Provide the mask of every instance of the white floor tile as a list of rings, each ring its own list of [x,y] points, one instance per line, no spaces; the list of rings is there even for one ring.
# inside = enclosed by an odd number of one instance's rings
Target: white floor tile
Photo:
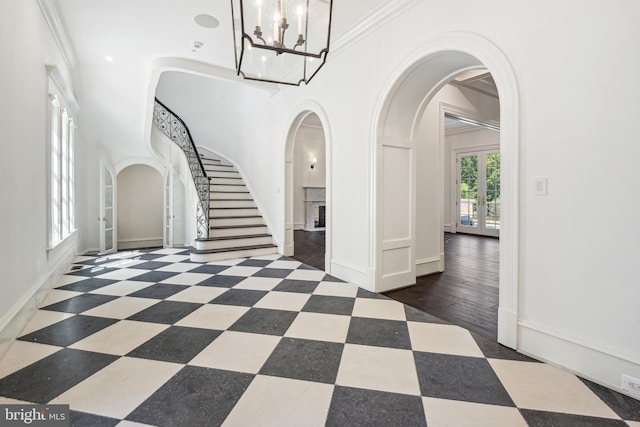
[[[360,317],[382,319],[404,321],[406,320],[406,316],[403,303],[392,300],[388,300],[365,298],[357,298],[355,302],[352,314],[355,317]]]
[[[350,316],[316,313],[300,312],[287,331],[284,337],[298,338],[333,342],[344,343],[346,340],[350,323]]]
[[[62,349],[62,347],[55,346],[22,341],[14,341],[14,342],[8,351],[0,361],[0,379],[46,357]]]
[[[150,272],[146,270],[131,268],[126,268],[124,269],[120,269],[96,276],[94,277],[102,279],[121,280],[126,280],[131,279],[135,277]]]
[[[298,261],[276,260],[267,266],[267,268],[289,269],[295,269],[299,267],[302,263]]]
[[[447,354],[474,357],[484,357],[484,355],[471,335],[469,331],[458,326],[452,325],[437,324],[414,322],[407,322],[413,350],[425,352]]]
[[[192,263],[185,263],[177,262],[172,264],[168,264],[168,265],[155,270],[153,271],[168,272],[172,272],[183,273],[194,269],[200,266],[200,264]],[[156,259],[152,261],[157,261]]]
[[[172,363],[124,357],[119,359],[54,399],[51,403],[56,404],[69,404],[72,410],[91,413],[113,418],[124,418],[181,369],[183,365]]]
[[[87,279],[87,277],[83,276],[68,275],[64,275],[59,278],[59,279],[54,286],[54,288],[56,288],[60,287],[81,281]]]
[[[227,288],[223,288],[200,286],[191,286],[182,291],[178,292],[165,300],[197,303],[207,303],[228,290]]]
[[[169,325],[163,325],[154,323],[123,320],[112,325],[94,334],[75,343],[68,347],[76,349],[123,356],[155,336],[169,327]]]
[[[160,301],[158,300],[146,298],[128,297],[121,297],[88,310],[81,314],[85,315],[118,319],[125,319],[137,313],[158,303]]]
[[[236,405],[223,424],[224,427],[241,426],[261,426],[265,427],[298,426],[324,426],[332,396],[333,390],[333,385],[298,380],[258,375],[253,381]]]
[[[236,289],[242,289],[253,290],[270,291],[282,282],[282,279],[276,278],[254,277],[248,277],[233,287]],[[222,273],[222,274],[226,274],[226,271]]]
[[[189,259],[189,255],[168,255],[166,256],[154,259],[151,261],[160,262],[181,263]],[[194,268],[198,267],[200,264],[195,263],[193,264]]]
[[[193,359],[190,361],[189,365],[199,366],[234,371],[250,373],[256,374],[262,367],[267,359],[280,341],[280,337],[240,332],[226,331],[214,341]]]
[[[176,323],[177,326],[181,326],[221,330],[225,330],[238,320],[243,315],[249,310],[249,307],[243,307],[227,305],[204,305]]]
[[[605,404],[583,383],[573,374],[543,363],[510,361],[506,360],[490,359],[489,362],[514,402],[520,408],[557,412],[607,418],[620,418]]]
[[[150,286],[154,284],[153,282],[133,281],[126,280],[118,282],[93,290],[88,293],[95,294],[118,296],[124,296],[133,293]]]
[[[291,272],[285,279],[296,280],[320,281],[324,278],[326,274],[324,271],[316,270],[305,270],[299,269]]]
[[[253,306],[259,308],[293,311],[300,311],[304,306],[310,297],[312,295],[308,294],[289,292],[285,292],[271,291]]]
[[[527,427],[527,423],[519,412],[517,408],[442,399],[430,398],[423,397],[423,404],[428,426],[433,427],[447,426],[448,427],[493,427],[498,426],[521,427]]]
[[[235,265],[223,271],[222,274],[230,276],[238,276],[247,277],[251,276],[262,269],[259,267],[247,266],[243,266]]]
[[[318,295],[330,296],[347,297],[356,297],[358,290],[358,286],[353,284],[348,283],[330,282],[321,282],[317,287],[313,293],[313,294]]]
[[[187,272],[185,273],[178,274],[162,281],[160,283],[174,284],[181,285],[185,285],[190,286],[198,284],[211,277],[211,274],[195,273],[191,273]]]
[[[415,395],[421,395],[412,351],[406,350],[346,344],[344,348],[336,382],[337,385]]]
[[[56,289],[52,289],[49,293],[42,303],[41,303],[40,307],[45,307],[74,297],[84,294],[81,292],[69,291]]]

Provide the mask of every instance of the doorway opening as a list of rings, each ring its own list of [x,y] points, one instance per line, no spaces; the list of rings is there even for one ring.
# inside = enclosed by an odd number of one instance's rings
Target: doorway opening
[[[489,70],[500,97],[499,101],[501,189],[500,212],[498,324],[498,342],[517,350],[518,310],[518,191],[519,106],[516,79],[507,59],[499,49],[486,39],[467,33],[450,33],[427,44],[421,50],[400,67],[381,99],[377,115],[374,185],[375,214],[374,241],[374,291],[384,292],[413,285],[419,275],[444,270],[444,198],[444,144],[441,138],[444,123],[442,110],[429,113],[430,104],[439,90],[463,73],[478,70]],[[424,187],[418,195],[418,183],[423,183]]]
[[[299,115],[290,132],[287,150],[287,165],[286,169],[287,191],[287,217],[285,254],[321,270],[327,270],[326,266],[327,230],[330,224],[327,191],[327,145],[325,128],[321,119],[317,113],[308,111]]]

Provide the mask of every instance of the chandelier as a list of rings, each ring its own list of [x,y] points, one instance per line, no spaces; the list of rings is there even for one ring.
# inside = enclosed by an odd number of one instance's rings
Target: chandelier
[[[293,85],[307,84],[325,63],[329,48],[331,25],[332,0],[231,0],[234,37],[236,72],[245,79]]]

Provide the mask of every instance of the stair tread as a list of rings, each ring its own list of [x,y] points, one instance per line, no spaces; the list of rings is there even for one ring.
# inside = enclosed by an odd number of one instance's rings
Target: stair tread
[[[217,219],[215,220],[224,219],[239,219],[244,218],[242,219],[251,218],[263,218],[259,215],[236,215],[238,216],[234,216],[214,217],[210,217],[210,219]]]
[[[257,207],[245,207],[240,206],[236,207],[222,207],[208,208],[211,210],[216,209],[221,210],[240,209],[257,209]]]
[[[226,179],[242,179],[241,177],[237,177],[221,176],[208,175],[209,178]],[[234,185],[232,184],[217,184],[220,185]]]
[[[234,252],[247,250],[258,249],[273,248],[277,248],[277,246],[273,244],[266,244],[262,245],[241,246],[229,248],[219,249],[215,249],[199,250],[195,249],[190,252],[196,254],[224,253],[225,252]]]
[[[240,201],[247,202],[253,202],[253,199],[234,199],[216,198],[210,198],[210,201],[231,201],[236,202]]]
[[[196,239],[196,241],[205,242],[217,241],[222,240],[247,239],[248,238],[257,238],[272,237],[272,235],[270,234],[255,234],[251,235],[229,236],[216,237],[212,237],[204,239]]]
[[[252,224],[227,226],[214,226],[210,227],[210,230],[224,230],[240,228],[249,228],[266,227],[266,225],[257,223],[256,224]]]

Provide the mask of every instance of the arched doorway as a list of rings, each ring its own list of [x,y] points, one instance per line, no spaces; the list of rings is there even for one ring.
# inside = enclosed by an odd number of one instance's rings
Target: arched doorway
[[[519,106],[516,79],[507,60],[498,48],[485,39],[467,33],[454,33],[445,35],[424,47],[400,67],[381,99],[376,114],[374,199],[376,200],[374,238],[375,291],[381,292],[413,284],[416,279],[416,200],[417,148],[421,118],[429,102],[438,91],[460,73],[485,67],[494,78],[500,96],[502,209],[502,225],[500,245],[500,269],[498,325],[498,342],[513,348],[517,347],[518,231],[518,110]],[[431,168],[434,172],[432,179],[433,206],[430,212],[431,244],[443,253],[442,172],[439,168],[441,153],[437,147],[430,164],[420,164],[420,168]]]
[[[117,174],[117,232],[118,250],[133,249],[163,246],[163,218],[164,200],[163,196],[164,182],[162,175],[154,168],[146,165],[136,164],[124,168]]]
[[[331,224],[330,169],[329,140],[325,116],[316,108],[302,111],[295,119],[289,131],[285,155],[285,255],[290,256],[298,255],[302,261],[322,270],[330,272]],[[296,235],[298,240],[298,250],[296,250]]]

